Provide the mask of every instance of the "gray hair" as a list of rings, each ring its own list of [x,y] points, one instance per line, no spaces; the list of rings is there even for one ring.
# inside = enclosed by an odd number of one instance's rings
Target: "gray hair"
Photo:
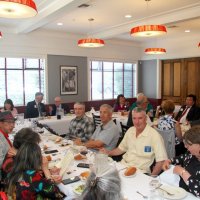
[[[106,173],[99,177],[96,176],[95,172],[92,172],[86,183],[86,187],[83,193],[79,199],[82,200],[114,200],[121,200],[123,199],[121,195],[121,185],[120,178],[118,172],[115,167],[110,166],[109,170]]]
[[[36,92],[35,95],[35,97],[39,96],[43,96],[45,95],[41,92]]]
[[[74,106],[75,105],[79,105],[84,107],[85,109],[85,103],[81,102],[75,102]]]
[[[108,104],[103,104],[99,107],[102,108],[103,107],[108,109],[110,113],[113,113],[113,107]]]
[[[137,107],[135,107],[132,112],[132,113],[136,112],[134,113],[143,113],[146,117],[146,112],[143,108]]]

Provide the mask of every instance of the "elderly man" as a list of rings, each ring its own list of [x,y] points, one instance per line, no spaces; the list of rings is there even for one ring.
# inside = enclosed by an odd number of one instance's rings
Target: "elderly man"
[[[69,113],[69,111],[70,111],[68,106],[66,104],[62,104],[62,100],[61,97],[58,96],[54,98],[54,105],[50,106],[49,107],[49,115],[51,116],[55,116],[58,109],[63,109],[64,111],[64,113]]]
[[[38,92],[36,93],[35,94],[35,100],[30,102],[29,101],[26,108],[25,117],[26,118],[34,118],[43,116],[43,114],[41,113],[45,112],[45,106],[42,102],[44,94],[43,96],[43,93],[39,92]]]
[[[100,108],[100,117],[102,124],[98,126],[93,135],[92,136],[91,140],[90,140],[84,145],[88,148],[92,148],[97,149],[104,147],[109,150],[111,150],[116,147],[118,140],[120,135],[119,130],[115,123],[113,122],[112,117],[112,113],[113,111],[111,106],[107,104],[103,104]]]
[[[10,111],[7,111],[0,113],[0,168],[2,164],[5,156],[10,148],[12,147],[12,144],[10,140],[9,139],[8,134],[10,134],[15,126],[15,120],[11,112]]]
[[[104,149],[102,151],[112,156],[124,154],[121,163],[128,166],[134,166],[138,168],[145,173],[150,173],[150,168],[155,159],[156,163],[153,169],[152,174],[153,175],[159,174],[162,168],[163,161],[167,158],[167,156],[163,140],[160,134],[154,129],[147,125],[146,120],[146,112],[141,108],[135,108],[132,112],[132,118],[134,123],[134,127],[129,128],[119,146],[111,151],[108,151]]]
[[[75,118],[71,120],[69,127],[69,132],[68,134],[69,138],[75,139],[75,143],[77,144],[81,144],[81,142],[85,142],[89,140],[91,137],[94,131],[94,124],[92,119],[85,115],[85,104],[83,103],[78,102],[74,104],[74,111],[76,116]]]
[[[147,98],[143,93],[139,93],[138,96],[137,101],[133,104],[132,105],[132,110],[136,107],[142,108],[142,109],[146,111],[147,115],[147,122],[151,127],[152,125],[152,123],[150,118],[153,118],[153,108],[151,104],[149,103]],[[132,113],[130,110],[128,118],[127,125],[128,126],[130,127],[134,125],[133,122],[132,117]]]

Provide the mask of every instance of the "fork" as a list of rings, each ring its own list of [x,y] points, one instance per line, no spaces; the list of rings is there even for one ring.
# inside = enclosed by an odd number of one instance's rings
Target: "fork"
[[[138,191],[135,192],[139,194],[145,199],[146,199],[148,198],[149,197],[143,194]]]

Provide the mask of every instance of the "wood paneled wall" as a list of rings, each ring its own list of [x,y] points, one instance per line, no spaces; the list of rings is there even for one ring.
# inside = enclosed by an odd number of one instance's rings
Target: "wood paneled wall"
[[[195,94],[197,97],[197,103],[200,104],[200,57],[196,58],[188,58],[182,59],[166,60],[162,61],[162,99],[171,99],[177,104],[184,104],[186,96],[189,94]]]

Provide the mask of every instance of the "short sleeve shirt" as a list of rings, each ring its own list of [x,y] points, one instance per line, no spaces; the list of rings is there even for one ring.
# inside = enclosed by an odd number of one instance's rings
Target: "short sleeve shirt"
[[[146,126],[142,133],[136,137],[136,131],[135,127],[133,127],[129,128],[124,137],[124,138],[118,147],[122,151],[126,152],[123,156],[122,163],[129,166],[134,166],[138,168],[143,172],[145,173],[149,173],[150,171],[150,167],[154,161],[155,158],[156,162],[163,161],[167,159],[166,148],[165,150],[164,142],[162,138],[159,133],[148,125],[146,125]]]
[[[111,120],[105,125],[99,125],[92,136],[92,139],[97,140],[98,140],[102,141],[105,145],[104,147],[109,150],[111,150],[115,148],[117,144],[120,134],[119,130],[115,123]]]

